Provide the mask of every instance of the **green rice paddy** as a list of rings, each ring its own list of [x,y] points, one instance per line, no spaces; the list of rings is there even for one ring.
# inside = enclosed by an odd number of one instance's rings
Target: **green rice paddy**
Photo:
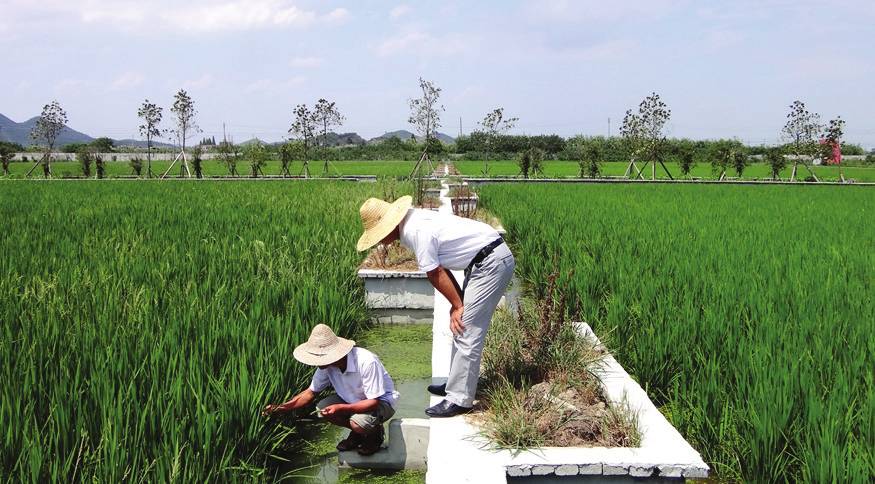
[[[480,188],[481,200],[502,219],[517,259],[517,273],[539,294],[548,273],[560,271],[560,284],[569,296],[573,317],[588,321],[671,421],[713,467],[719,480],[751,482],[867,482],[875,473],[875,225],[875,192],[865,187],[827,187],[683,185],[487,185]]]

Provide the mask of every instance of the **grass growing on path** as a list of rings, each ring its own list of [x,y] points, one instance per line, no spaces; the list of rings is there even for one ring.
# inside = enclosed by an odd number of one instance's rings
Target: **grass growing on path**
[[[503,219],[517,262],[517,273],[541,291],[549,272],[575,273],[558,281],[569,292],[571,313],[588,322],[629,372],[633,374],[680,432],[699,450],[721,478],[749,482],[863,482],[875,473],[875,276],[875,192],[866,187],[807,187],[804,191],[788,186],[594,185],[488,185],[480,188],[481,202]]]

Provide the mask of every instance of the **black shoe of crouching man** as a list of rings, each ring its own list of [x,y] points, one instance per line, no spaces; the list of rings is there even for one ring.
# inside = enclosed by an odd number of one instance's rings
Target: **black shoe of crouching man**
[[[429,385],[427,388],[428,392],[434,395],[439,396],[446,396],[446,384],[442,384],[438,385]]]
[[[384,441],[384,429],[382,425],[379,425],[374,431],[364,436],[363,440],[358,450],[359,455],[369,456],[379,451]]]
[[[452,417],[470,412],[473,407],[462,407],[446,400],[444,400],[439,403],[425,410],[425,413],[429,416],[435,418],[445,418]]]
[[[338,451],[344,452],[347,451],[351,451],[359,448],[362,443],[362,436],[355,432],[351,431],[347,438],[339,442],[336,447]]]

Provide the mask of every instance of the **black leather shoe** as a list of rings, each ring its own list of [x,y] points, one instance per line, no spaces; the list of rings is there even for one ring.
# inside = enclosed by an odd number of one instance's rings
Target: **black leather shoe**
[[[434,395],[439,396],[446,396],[446,384],[442,384],[438,385],[429,385],[427,388],[428,392]]]
[[[429,416],[435,418],[445,418],[452,417],[470,412],[473,407],[463,407],[450,402],[448,400],[444,400],[439,403],[425,410],[425,413]]]

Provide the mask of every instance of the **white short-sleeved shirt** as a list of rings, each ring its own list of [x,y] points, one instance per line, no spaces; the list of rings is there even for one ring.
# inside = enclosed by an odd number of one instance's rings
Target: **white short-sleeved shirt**
[[[420,271],[428,272],[440,266],[452,270],[462,270],[467,268],[473,258],[482,248],[499,238],[498,232],[489,225],[478,221],[449,214],[444,214],[431,210],[411,208],[400,224],[400,243],[415,252]]]
[[[336,367],[332,366],[325,369],[318,368],[314,374],[309,390],[317,393],[323,391],[330,384],[341,399],[350,404],[369,399],[379,399],[387,402],[394,408],[400,395],[395,391],[393,381],[376,355],[364,348],[354,347],[347,356],[346,370],[342,372]]]

